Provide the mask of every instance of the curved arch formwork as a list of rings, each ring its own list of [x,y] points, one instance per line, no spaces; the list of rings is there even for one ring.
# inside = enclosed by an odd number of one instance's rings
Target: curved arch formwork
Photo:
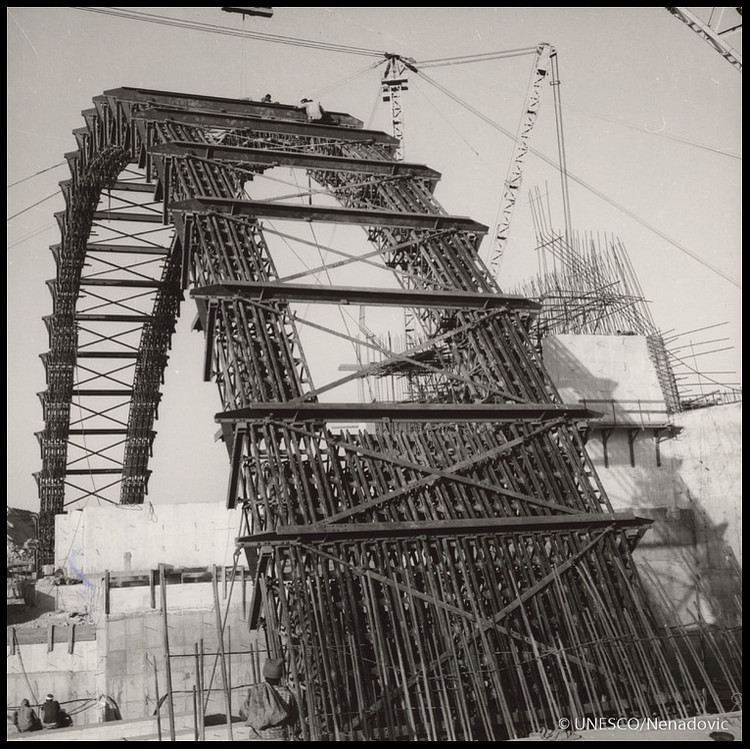
[[[535,304],[502,294],[476,254],[485,226],[446,213],[432,196],[439,174],[424,166],[394,161],[395,139],[363,128],[353,116],[333,113],[328,124],[309,123],[291,106],[120,88],[96,98],[77,137],[57,247],[47,368],[40,489],[43,562],[53,561],[54,515],[90,496],[127,503],[142,503],[147,486],[149,452],[169,344],[184,290],[195,298],[206,339],[204,378],[216,380],[223,405],[219,420],[231,457],[228,506],[244,506],[247,531],[238,541],[256,571],[250,626],[265,627],[270,650],[284,655],[300,703],[304,738],[498,739],[556,724],[559,717],[677,713],[725,708],[717,688],[705,693],[672,640],[659,638],[629,553],[648,521],[613,511],[587,458],[578,430],[590,413],[563,406],[526,332]],[[313,386],[290,304],[333,301],[415,308],[420,330],[404,351],[382,351],[382,359],[328,385]],[[264,220],[348,223],[365,227],[374,249],[368,256],[394,272],[397,288],[330,288],[280,281],[264,233]],[[276,165],[302,169],[340,205],[249,199],[245,185]],[[340,403],[323,396],[345,381],[387,375],[405,382],[409,402]],[[348,422],[372,424],[367,430],[332,426]]]

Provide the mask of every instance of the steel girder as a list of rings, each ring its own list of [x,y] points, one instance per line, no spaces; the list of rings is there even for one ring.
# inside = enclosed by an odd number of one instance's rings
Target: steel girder
[[[359,121],[341,113],[330,126],[306,124],[291,107],[117,88],[96,99],[78,132],[57,247],[47,371],[40,485],[42,561],[52,561],[54,517],[69,502],[105,494],[100,487],[69,499],[65,494],[84,463],[92,481],[106,474],[124,503],[143,502],[159,390],[181,297],[189,286],[199,289],[198,307],[206,341],[204,376],[217,382],[223,410],[218,416],[231,458],[227,504],[243,506],[247,526],[241,543],[255,572],[250,624],[265,627],[269,649],[284,656],[298,697],[305,739],[494,739],[517,736],[567,717],[615,713],[667,715],[724,706],[714,689],[711,707],[686,666],[675,677],[670,661],[680,657],[672,640],[659,638],[629,553],[646,521],[615,517],[580,440],[577,421],[588,414],[565,410],[527,333],[532,307],[504,304],[496,310],[455,303],[501,292],[477,255],[482,226],[447,214],[433,198],[434,171],[416,168],[384,173],[381,164],[394,162],[392,137],[360,130]],[[247,184],[277,162],[252,156],[261,150],[310,155],[297,163],[343,207],[280,209],[285,216],[310,220],[334,216],[363,222],[378,258],[408,292],[396,299],[430,299],[407,350],[386,352],[383,360],[342,379],[382,374],[409,378],[414,402],[405,412],[431,415],[426,424],[394,417],[394,403],[370,407],[382,421],[354,432],[334,428],[318,396],[339,382],[313,387],[297,327],[308,322],[294,315],[287,299],[223,293],[224,288],[281,286],[261,220],[269,202],[246,199]],[[154,198],[134,199],[146,185]],[[445,292],[445,308],[432,304]]]

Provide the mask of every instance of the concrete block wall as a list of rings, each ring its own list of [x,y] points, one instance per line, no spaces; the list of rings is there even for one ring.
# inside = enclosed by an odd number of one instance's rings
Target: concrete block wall
[[[62,586],[58,587],[57,610],[71,612],[75,611],[89,613],[96,622],[102,621],[105,611],[104,588],[104,574],[89,576],[81,585]],[[212,584],[205,582],[184,584],[169,584],[167,590],[168,604],[170,608],[181,609],[192,609],[211,608],[213,604]],[[110,587],[110,612],[114,615],[148,611],[152,610],[150,590],[146,584],[132,587]],[[155,595],[156,610],[161,608],[160,592],[157,584]],[[232,597],[240,595],[237,581]],[[248,582],[245,594],[249,597],[250,586]]]
[[[98,692],[96,676],[99,656],[96,641],[75,642],[74,653],[69,653],[66,643],[57,643],[50,652],[46,643],[17,645],[15,654],[8,647],[6,661],[7,671],[6,698],[8,706],[17,706],[24,697],[32,703],[43,702],[47,693],[52,693],[64,708],[72,713],[76,725],[98,722],[102,709],[92,703],[103,693]]]
[[[737,569],[742,560],[741,457],[741,402],[668,415],[645,338],[638,336],[581,336],[563,335],[546,338],[543,344],[544,362],[564,401],[575,404],[586,401],[593,410],[604,410],[607,434],[593,422],[586,447],[614,510],[632,510],[655,521],[634,553],[652,595],[670,620],[690,624],[698,617],[707,622],[721,621],[732,626],[742,621],[734,598],[742,593]],[[674,429],[671,437],[655,428],[671,419]],[[634,409],[637,404],[648,404],[645,419],[643,408]],[[664,592],[670,604],[663,604]]]
[[[650,429],[639,432],[634,441],[632,466],[627,430],[614,430],[607,439],[607,467],[604,460],[604,447],[601,432],[593,431],[587,442],[587,449],[615,511],[631,510],[654,521],[634,554],[655,600],[664,598],[657,588],[663,588],[679,614],[679,621],[688,625],[698,618],[710,623],[720,620],[729,625],[739,624],[741,618],[734,598],[741,595],[741,582],[737,572],[742,560],[741,449],[741,404],[728,404],[675,415],[676,435],[670,438],[659,438],[660,466],[656,459],[656,436]],[[659,585],[650,584],[652,570],[658,576]]]
[[[104,625],[102,639],[105,655],[104,676],[110,696],[116,700],[124,719],[131,719],[152,716],[156,702],[153,662],[155,657],[159,683],[159,693],[162,697],[166,690],[166,675],[163,642],[163,620],[160,612],[143,612],[137,615],[127,614],[110,616]],[[203,641],[204,654],[216,654],[218,643],[215,614],[212,610],[195,611],[169,609],[168,627],[175,709],[176,713],[192,713],[192,687],[197,683],[194,653],[195,645]],[[255,682],[253,667],[254,656],[248,650],[257,646],[258,633],[250,633],[239,609],[233,607],[229,613],[225,635],[225,649],[234,653],[227,657],[228,680],[232,688],[232,713],[237,715],[244,696],[243,687]],[[207,685],[215,668],[207,714],[224,714],[223,682],[220,665],[213,655],[205,655],[204,670]],[[163,718],[167,716],[166,703],[162,709]]]
[[[230,511],[218,503],[176,504],[91,507],[56,516],[56,567],[63,568],[71,578],[106,570],[128,571],[152,569],[163,563],[178,567],[195,567],[212,565],[231,565],[235,548],[234,539],[239,534],[241,510]]]
[[[606,422],[644,424],[663,424],[667,419],[667,409],[662,390],[649,354],[647,339],[641,336],[556,335],[543,339],[543,354],[545,366],[565,403],[586,403],[593,410],[603,412]]]

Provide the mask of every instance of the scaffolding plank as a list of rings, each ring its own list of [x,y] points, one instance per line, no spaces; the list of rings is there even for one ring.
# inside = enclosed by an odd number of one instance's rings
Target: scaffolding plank
[[[266,402],[253,404],[245,408],[218,413],[215,417],[217,422],[237,422],[276,419],[295,422],[315,420],[358,423],[381,420],[415,422],[461,421],[466,422],[540,421],[562,417],[579,420],[595,418],[597,414],[585,408],[552,403],[490,404],[410,403],[276,403]]]
[[[305,110],[294,105],[271,103],[211,96],[199,96],[192,94],[126,87],[106,90],[103,96],[113,98],[120,102],[128,102],[158,106],[177,107],[191,112],[200,111],[246,115],[253,116],[261,119],[270,118],[271,120],[286,119],[299,122],[307,122]],[[331,111],[326,113],[334,124],[342,127],[361,128],[363,124],[361,120],[345,113]]]
[[[587,532],[606,528],[621,529],[643,529],[654,521],[628,512],[574,515],[462,519],[453,519],[442,521],[426,521],[347,523],[336,524],[280,525],[274,531],[237,538],[237,544],[243,548],[268,544],[288,544],[298,539],[305,542],[370,540],[418,536],[454,536],[493,533],[546,533]]]
[[[301,167],[313,170],[324,170],[372,174],[386,177],[405,176],[412,176],[434,180],[440,180],[440,173],[422,164],[399,161],[330,156],[304,152],[209,144],[194,144],[176,141],[153,148],[149,152],[155,156],[197,157],[203,159],[224,161],[269,167],[278,166]]]
[[[140,245],[123,245],[117,244],[98,243],[94,244],[87,244],[86,249],[87,253],[114,253],[131,254],[154,255],[165,256],[169,254],[169,249],[164,247]]]
[[[253,200],[237,200],[213,197],[215,198],[198,198],[175,202],[169,206],[170,210],[196,214],[220,213],[251,218],[274,218],[283,220],[306,221],[315,221],[353,224],[367,226],[385,226],[437,230],[449,228],[480,234],[487,233],[488,227],[467,217],[422,213],[411,213],[370,209],[338,208],[323,206],[307,206],[300,204],[286,204]]]
[[[362,287],[350,287],[296,284],[281,282],[248,282],[225,282],[197,288],[190,292],[193,298],[248,298],[260,301],[279,300],[294,302],[313,302],[335,304],[359,304],[371,306],[408,306],[419,307],[492,309],[513,307],[518,309],[539,310],[540,304],[522,296],[490,293],[451,291],[432,291]]]
[[[394,137],[381,131],[358,129],[342,128],[329,125],[298,121],[272,120],[232,113],[217,113],[194,111],[184,111],[156,107],[133,113],[133,120],[149,122],[167,122],[192,126],[231,130],[257,131],[319,139],[327,139],[363,143],[372,143],[384,146],[394,146],[399,143]]]

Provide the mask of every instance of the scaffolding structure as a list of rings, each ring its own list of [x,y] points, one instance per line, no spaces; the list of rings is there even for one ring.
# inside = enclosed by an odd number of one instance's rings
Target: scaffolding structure
[[[478,241],[488,228],[466,217],[450,216],[432,196],[439,175],[428,167],[395,160],[398,141],[344,113],[330,113],[330,124],[311,123],[294,107],[119,87],[96,98],[77,139],[60,227],[48,354],[39,482],[42,561],[53,559],[55,514],[90,497],[131,504],[144,502],[160,388],[182,295],[194,297],[205,337],[204,378],[217,383],[223,410],[216,416],[230,455],[227,505],[243,507],[245,524],[238,542],[255,577],[249,625],[264,629],[269,653],[284,657],[299,706],[304,740],[498,740],[557,725],[560,718],[609,714],[671,717],[729,709],[742,672],[728,653],[735,634],[723,633],[720,675],[708,674],[699,659],[650,612],[630,553],[650,521],[614,511],[585,452],[580,430],[593,413],[563,404],[542,365],[531,331],[539,305],[521,296],[503,294],[477,254]],[[404,351],[381,350],[382,358],[316,387],[298,332],[310,322],[293,310],[300,299],[313,306],[332,302],[403,307],[419,310],[420,335]],[[280,280],[263,222],[274,220],[364,227],[376,258],[396,279],[394,288],[297,286]],[[251,199],[254,180],[278,166],[304,170],[338,205],[324,202]],[[361,404],[327,400],[345,382],[377,375],[408,378],[410,401]]]

